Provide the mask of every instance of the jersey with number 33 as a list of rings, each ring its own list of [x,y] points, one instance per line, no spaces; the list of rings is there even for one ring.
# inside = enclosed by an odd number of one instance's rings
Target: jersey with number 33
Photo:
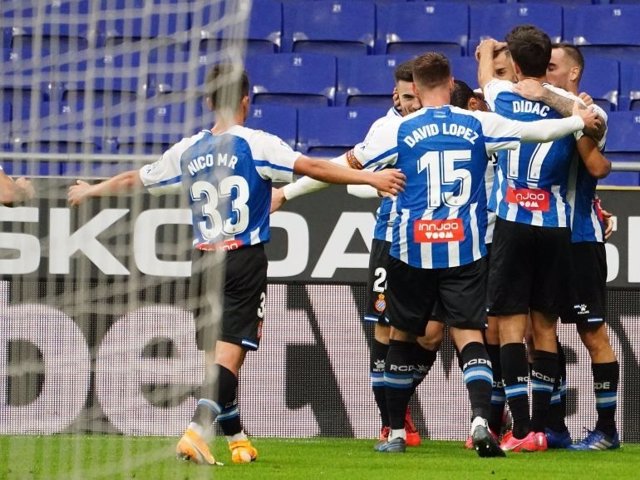
[[[293,166],[300,153],[293,150],[279,138],[265,132],[240,126],[233,126],[222,134],[214,134],[208,130],[181,140],[164,153],[157,162],[141,167],[140,178],[151,194],[160,194],[170,191],[185,191],[192,211],[194,242],[195,248],[205,248],[210,245],[232,245],[234,249],[266,242],[270,239],[269,221],[272,181],[291,182],[293,178]]]

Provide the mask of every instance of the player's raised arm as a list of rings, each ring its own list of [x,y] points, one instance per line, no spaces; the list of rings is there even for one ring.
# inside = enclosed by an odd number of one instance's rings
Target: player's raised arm
[[[90,184],[81,180],[77,180],[76,184],[69,187],[67,197],[69,204],[73,206],[81,204],[87,199],[92,197],[115,196],[131,193],[144,186],[140,178],[139,170],[130,170],[122,173],[96,184]]]
[[[544,86],[538,81],[531,79],[523,79],[514,86],[514,92],[529,100],[540,101],[546,104],[561,114],[566,117],[573,114],[574,107],[585,109],[590,108],[580,102],[575,98],[562,95]],[[593,138],[598,142],[602,140],[606,132],[606,114],[600,109],[591,107],[599,118],[600,120],[593,128],[589,127],[585,127],[585,133]]]
[[[595,125],[598,121],[596,114],[589,110],[582,110],[575,107],[573,116],[560,119],[545,119],[532,122],[522,122],[511,120],[491,112],[473,112],[474,116],[480,119],[483,125],[483,129],[487,137],[487,152],[490,156],[498,150],[517,148],[518,142],[544,143],[558,139],[583,129],[587,125]]]
[[[300,174],[307,175],[313,178],[330,183],[341,184],[367,184],[380,191],[395,195],[404,189],[405,180],[405,176],[400,170],[394,169],[384,169],[377,172],[373,172],[368,170],[359,170],[343,167],[334,163],[315,159],[302,155],[296,160],[294,168],[295,173]]]

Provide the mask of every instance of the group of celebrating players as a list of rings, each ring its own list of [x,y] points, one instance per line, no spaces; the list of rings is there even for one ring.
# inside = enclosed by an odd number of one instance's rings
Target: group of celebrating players
[[[291,199],[333,183],[348,184],[350,193],[381,198],[371,251],[369,293],[365,320],[376,321],[370,361],[371,384],[382,422],[377,452],[397,453],[421,442],[407,410],[410,398],[435,361],[445,324],[455,345],[472,411],[470,434],[466,445],[483,457],[505,456],[505,452],[542,451],[552,447],[588,450],[616,448],[620,445],[615,420],[619,367],[606,332],[606,261],[604,250],[606,216],[595,194],[596,180],[608,174],[611,165],[601,153],[606,131],[606,114],[577,91],[584,64],[580,51],[568,44],[552,45],[548,36],[537,28],[526,24],[512,29],[504,43],[485,39],[477,49],[480,94],[453,78],[447,57],[430,51],[396,68],[395,106],[372,126],[364,141],[332,161],[313,159],[294,151],[277,137],[242,126],[249,108],[249,86],[246,74],[223,64],[211,69],[206,100],[216,115],[214,127],[174,144],[157,162],[93,185],[81,181],[69,189],[69,202],[75,206],[90,197],[118,194],[145,186],[151,193],[184,192],[192,208],[194,239],[194,273],[211,252],[226,251],[221,335],[214,342],[210,326],[211,308],[195,311],[198,348],[205,351],[206,371],[194,416],[177,446],[177,456],[197,463],[216,464],[208,446],[216,420],[226,436],[234,463],[255,461],[258,453],[241,426],[237,397],[238,376],[247,351],[258,349],[265,303],[267,262],[262,245],[269,240],[269,214]],[[598,420],[594,430],[574,444],[565,423],[565,364],[557,334],[557,320],[574,323],[591,356]],[[501,435],[506,402],[513,420],[513,428]],[[308,176],[272,192],[271,181],[292,182],[294,173]],[[204,290],[207,284],[200,275],[192,282]]]

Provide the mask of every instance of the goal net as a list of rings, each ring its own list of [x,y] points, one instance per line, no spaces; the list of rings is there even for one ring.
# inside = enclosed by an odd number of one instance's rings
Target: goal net
[[[212,324],[219,322],[221,284],[224,274],[224,253],[213,253],[197,266],[206,277],[207,291],[200,291],[190,282],[192,242],[191,213],[184,194],[155,197],[140,192],[120,197],[91,198],[76,208],[67,205],[67,189],[78,179],[92,182],[153,162],[172,144],[214,124],[203,98],[208,70],[216,63],[231,63],[234,67],[229,79],[242,70],[251,0],[4,0],[0,1],[3,65],[0,76],[2,111],[0,166],[11,177],[32,177],[37,196],[25,204],[11,208],[0,205],[0,429],[0,478],[129,478],[142,468],[152,468],[153,478],[173,478],[182,466],[173,460],[176,442],[192,418],[204,372],[204,355],[196,349],[192,309],[209,306]],[[156,440],[147,444],[138,441],[150,435]]]

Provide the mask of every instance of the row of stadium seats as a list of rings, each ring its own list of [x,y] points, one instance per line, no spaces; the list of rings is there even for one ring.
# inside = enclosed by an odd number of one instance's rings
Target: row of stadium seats
[[[394,56],[334,57],[330,55],[307,53],[303,54],[266,54],[247,57],[246,66],[252,86],[252,102],[257,104],[268,103],[284,103],[297,106],[386,106],[393,87],[393,73],[397,65],[411,57],[402,55]],[[146,76],[142,66],[129,63],[131,70],[107,67],[102,59],[92,65],[90,80],[85,80],[87,62],[76,63],[73,68],[44,73],[40,77],[5,74],[0,74],[0,100],[11,102],[15,118],[29,116],[32,98],[41,103],[59,104],[61,108],[49,108],[46,112],[73,113],[83,110],[85,96],[90,93],[94,107],[104,107],[126,102],[134,103],[139,97],[152,98],[169,94],[174,98],[202,94],[208,65],[200,65],[191,72],[189,64],[181,64],[169,71],[162,66],[148,65]],[[587,92],[606,110],[640,110],[640,61],[620,61],[608,57],[588,55],[581,85],[582,90]],[[471,57],[452,57],[453,75],[474,87],[477,83],[477,62]],[[139,54],[128,55],[128,61],[139,61]],[[110,63],[122,61],[115,57]]]
[[[213,117],[202,114],[192,125],[191,129],[185,128],[185,118],[169,112],[171,122],[163,124],[163,119],[142,116],[141,123],[120,124],[95,122],[91,128],[80,130],[73,128],[54,127],[38,129],[37,136],[4,138],[2,145],[4,151],[30,151],[68,153],[130,153],[159,154],[190,131],[195,132],[211,124]],[[387,109],[370,107],[337,107],[333,108],[315,107],[297,109],[293,107],[277,105],[254,105],[246,126],[271,132],[282,138],[294,148],[311,155],[324,156],[333,156],[341,153],[363,139],[373,121],[385,114]],[[608,158],[618,161],[637,160],[640,149],[640,112],[612,112],[609,117],[609,133],[605,151]],[[640,186],[638,173],[619,172],[604,182]],[[55,174],[69,174],[69,162],[63,162]],[[17,167],[11,163],[4,168],[11,174]],[[7,120],[4,102],[2,121]],[[48,163],[46,174],[52,174]],[[138,134],[131,135],[132,126]]]
[[[640,22],[640,5],[627,4],[597,5],[568,3],[564,7],[557,3],[514,3],[470,4],[459,2],[375,2],[359,0],[330,0],[298,1],[254,0],[246,35],[248,53],[301,52],[318,52],[336,55],[393,54],[415,54],[434,47],[451,56],[472,55],[479,41],[486,36],[502,39],[515,24],[531,23],[544,29],[554,41],[565,40],[592,50],[613,54],[620,52],[622,46],[640,49],[640,38],[637,34],[637,26]],[[198,42],[198,50],[202,52],[217,50],[221,37],[231,36],[215,21],[225,4],[217,3],[179,8],[171,4],[165,11],[128,9],[126,14],[94,15],[89,13],[94,2],[84,1],[53,2],[58,7],[48,15],[46,8],[42,24],[34,28],[35,7],[3,10],[1,47],[20,52],[32,45],[37,32],[43,32],[41,54],[75,52],[90,48],[100,48],[148,39],[173,41],[178,49],[189,51],[191,39]],[[109,5],[108,0],[102,0],[99,5]]]

